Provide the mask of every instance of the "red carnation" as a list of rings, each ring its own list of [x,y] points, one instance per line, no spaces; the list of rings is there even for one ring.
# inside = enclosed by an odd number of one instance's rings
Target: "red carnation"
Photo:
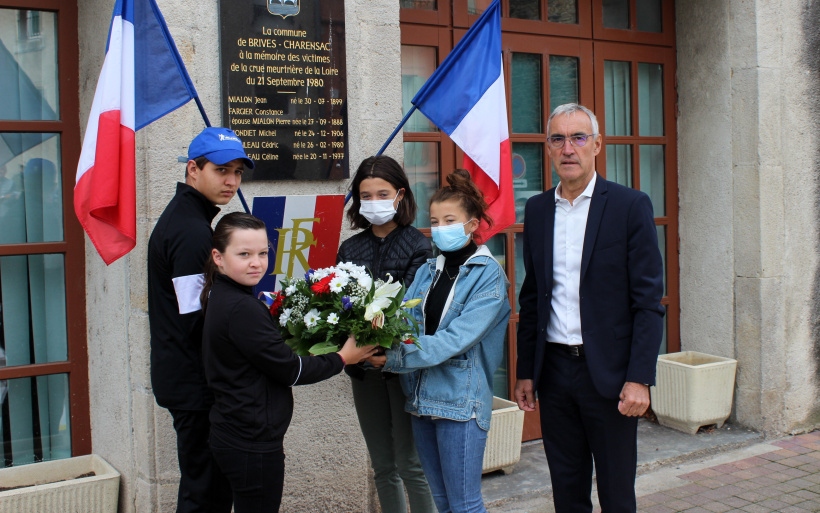
[[[270,311],[272,315],[279,315],[284,297],[283,291],[280,291],[275,293],[273,301],[270,307]]]
[[[330,284],[331,280],[335,277],[335,273],[330,275],[311,285],[311,289],[316,295],[328,293],[330,290]]]
[[[405,344],[414,344],[414,340],[411,338],[409,338],[405,340],[402,342]]]

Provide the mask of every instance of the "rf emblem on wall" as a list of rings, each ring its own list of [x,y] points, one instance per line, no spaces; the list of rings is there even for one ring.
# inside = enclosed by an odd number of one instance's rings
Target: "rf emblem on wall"
[[[268,9],[271,14],[279,15],[285,18],[289,16],[294,16],[298,14],[300,10],[300,0],[268,0],[267,3]]]

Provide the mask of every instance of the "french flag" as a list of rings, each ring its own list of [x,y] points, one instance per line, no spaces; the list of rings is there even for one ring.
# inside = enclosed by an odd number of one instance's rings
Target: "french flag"
[[[136,243],[136,199],[135,132],[183,105],[197,96],[196,92],[162,16],[154,0],[116,0],[103,64],[91,109],[78,165],[74,194],[75,213],[104,262],[109,265],[133,249]]]
[[[317,269],[335,265],[335,261],[341,233],[345,195],[296,195],[292,196],[256,197],[253,201],[253,215],[265,221],[272,250],[269,254],[269,263],[267,272],[255,289],[261,291],[269,291],[278,290],[281,279],[286,277],[301,276],[310,269]]]
[[[464,152],[463,167],[469,171],[474,181],[483,192],[490,207],[488,213],[494,221],[492,228],[483,223],[479,230],[481,240],[486,241],[496,233],[515,222],[511,156],[502,57],[500,0],[494,0],[422,87],[411,101],[426,117],[448,135]]]

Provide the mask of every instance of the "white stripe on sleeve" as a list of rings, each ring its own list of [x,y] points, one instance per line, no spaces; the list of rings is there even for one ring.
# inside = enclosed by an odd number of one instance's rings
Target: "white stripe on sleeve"
[[[205,278],[203,274],[197,274],[178,277],[172,279],[177,299],[180,314],[187,314],[201,310],[200,295],[204,287]]]
[[[291,386],[291,387],[295,386],[298,381],[301,374],[302,368],[302,363],[301,356],[296,356],[298,357],[300,366],[299,367],[299,371],[295,380]]]

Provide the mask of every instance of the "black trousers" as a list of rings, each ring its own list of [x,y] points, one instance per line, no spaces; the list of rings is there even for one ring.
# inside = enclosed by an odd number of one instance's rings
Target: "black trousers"
[[[210,433],[209,410],[187,410],[169,409],[177,436],[178,457],[181,476],[178,494],[177,513],[231,513],[231,485],[219,469],[210,451],[208,442]]]
[[[591,495],[593,464],[597,477],[597,486],[602,510],[606,513],[636,513],[635,483],[637,456],[637,418],[622,416],[618,410],[618,399],[608,399],[598,393],[591,379],[585,358],[572,356],[549,343],[538,389],[542,434],[551,477],[556,513],[588,513],[592,511]]]
[[[239,449],[226,443],[221,439],[214,437],[211,441],[211,449],[220,468],[231,484],[233,495],[234,513],[278,513],[282,498],[285,468],[285,456],[282,449],[265,452],[258,452]]]

